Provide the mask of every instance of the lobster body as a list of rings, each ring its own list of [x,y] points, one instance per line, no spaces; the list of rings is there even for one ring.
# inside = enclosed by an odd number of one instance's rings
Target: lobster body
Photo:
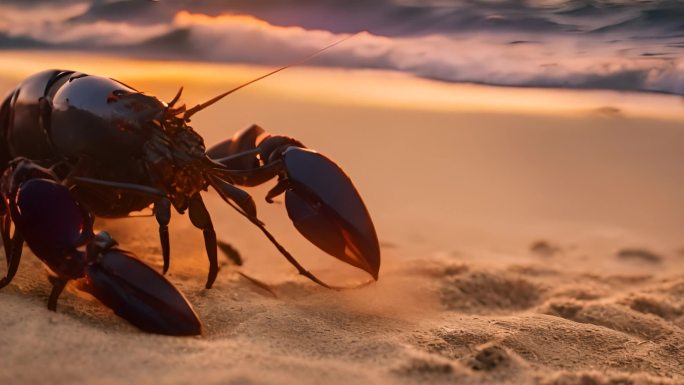
[[[25,157],[45,167],[57,166],[54,170],[62,177],[74,175],[96,179],[145,185],[153,185],[143,161],[145,145],[153,135],[153,127],[146,126],[146,122],[161,118],[165,108],[164,104],[156,98],[144,95],[125,85],[109,78],[87,75],[71,71],[47,70],[27,78],[4,100],[2,109],[9,112],[0,122],[0,148],[4,159]],[[79,186],[75,193],[97,217],[120,217],[147,207],[153,203],[152,198],[126,192],[100,189],[96,193]],[[137,95],[134,101],[122,101],[118,95]]]
[[[0,152],[3,162],[1,168],[5,169],[8,161],[19,155],[32,159],[40,159],[48,161],[56,157],[51,145],[49,136],[43,128],[40,104],[40,99],[45,97],[50,81],[60,71],[48,70],[33,75],[23,81],[7,95],[0,108]]]
[[[207,150],[202,139],[189,124],[191,116],[245,85],[189,109],[174,106],[181,92],[168,104],[113,79],[64,70],[47,70],[26,78],[0,104],[0,190],[4,205],[0,206],[0,225],[8,267],[6,276],[0,282],[0,288],[10,283],[18,267],[24,240],[56,276],[49,306],[53,310],[60,292],[68,280],[79,280],[83,289],[90,292],[120,315],[144,330],[169,334],[198,334],[200,323],[181,294],[163,277],[125,252],[113,247],[116,243],[106,235],[92,233],[92,217],[122,217],[151,206],[158,224],[165,272],[169,269],[170,244],[168,228],[172,206],[180,214],[187,212],[193,225],[203,232],[209,267],[206,288],[212,287],[219,270],[216,233],[200,193],[213,187],[222,199],[261,230],[283,256],[303,275],[323,286],[330,287],[302,267],[265,227],[257,217],[256,205],[250,195],[237,186],[256,186],[277,177],[278,182],[267,194],[266,201],[272,203],[274,197],[284,194],[287,212],[295,227],[304,237],[327,253],[378,278],[380,259],[378,240],[369,213],[351,180],[337,164],[291,137],[271,135],[255,124]],[[16,231],[11,237],[12,222]]]

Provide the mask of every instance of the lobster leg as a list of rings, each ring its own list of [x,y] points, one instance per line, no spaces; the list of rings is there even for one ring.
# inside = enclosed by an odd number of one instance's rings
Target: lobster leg
[[[51,276],[47,277],[53,286],[47,305],[48,309],[52,311],[56,311],[57,304],[59,297],[63,291],[68,281],[69,280],[55,276]]]
[[[165,198],[161,198],[154,206],[155,217],[159,225],[159,232],[162,249],[163,261],[163,272],[164,274],[169,270],[170,256],[170,246],[168,226],[171,215],[171,205],[169,200]]]
[[[259,163],[253,151],[257,148],[257,142],[265,136],[268,136],[265,130],[257,125],[252,125],[247,128],[238,132],[228,139],[215,145],[207,151],[207,155],[213,159],[221,163],[228,168],[233,169],[250,169],[258,167]],[[243,156],[244,153],[249,154],[249,156]]]
[[[10,250],[11,239],[9,234],[11,223],[11,218],[8,213],[4,213],[0,219],[0,234],[2,238],[4,251],[5,251],[5,256],[8,266],[10,262],[10,254],[9,250]]]
[[[256,186],[266,182],[274,177],[283,169],[282,163],[279,159],[265,165],[247,169],[231,169],[226,167],[222,168],[214,168],[213,173],[219,176],[223,179],[228,180],[240,185],[250,187]]]
[[[223,200],[229,204],[256,226],[257,226],[279,251],[298,271],[298,273],[308,278],[314,282],[326,288],[337,289],[325,283],[304,268],[275,238],[265,227],[264,223],[259,220],[256,216],[256,208],[250,210],[254,203],[247,193],[242,190],[223,181],[217,177],[211,177],[212,185],[219,193]],[[239,203],[248,201],[242,198],[245,193],[249,198],[250,205],[239,204]],[[232,202],[236,202],[240,207],[235,206]],[[190,211],[191,219],[192,221],[192,211]]]
[[[217,162],[223,165],[227,165],[242,159],[254,160],[257,156],[261,154],[261,149],[256,148],[251,150],[247,150],[236,154],[226,156],[222,158],[212,159],[212,161]]]
[[[244,214],[250,217],[256,218],[257,213],[256,206],[252,197],[245,191],[231,184],[224,181],[221,178],[211,175],[209,177],[212,186],[219,194],[222,199],[227,203],[232,205],[233,202],[238,205],[242,212]]]
[[[256,220],[252,220],[251,218],[247,218],[254,224],[257,226],[279,251],[298,271],[299,274],[304,276],[316,283],[326,288],[331,289],[339,290],[341,288],[334,287],[327,284],[319,279],[313,274],[307,270],[285,249],[265,227],[264,225]]]
[[[127,183],[116,182],[104,180],[82,177],[73,177],[72,179],[75,183],[92,188],[102,188],[119,190],[151,197],[154,198],[159,198],[154,205],[154,214],[159,226],[159,232],[162,249],[163,265],[163,271],[164,275],[168,271],[170,263],[170,244],[168,228],[171,214],[171,204],[164,192],[153,187],[149,186]]]
[[[276,185],[270,190],[269,191],[266,196],[265,199],[267,203],[274,203],[273,197],[274,198],[286,192],[289,188],[289,186],[287,182],[281,179],[280,179]]]
[[[217,276],[219,269],[217,251],[217,245],[216,234],[209,214],[199,194],[195,194],[190,200],[189,205],[189,216],[193,225],[198,228],[203,230],[206,250],[210,266],[206,284],[205,286],[207,289],[211,288]]]
[[[91,187],[97,187],[125,191],[153,197],[166,197],[165,193],[153,187],[143,185],[127,183],[109,181],[98,179],[82,177],[73,177],[72,180],[78,184]]]
[[[5,253],[8,255],[8,264],[6,276],[0,280],[0,289],[8,285],[15,276],[18,269],[21,258],[24,241],[23,237],[17,231],[9,241],[5,241],[5,238],[9,240],[9,235],[5,236],[5,228],[2,228]]]

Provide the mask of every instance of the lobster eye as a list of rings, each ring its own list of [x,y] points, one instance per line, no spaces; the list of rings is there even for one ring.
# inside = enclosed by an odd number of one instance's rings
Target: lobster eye
[[[106,98],[107,103],[114,103],[119,101],[121,97],[127,93],[126,91],[122,90],[115,90],[108,94],[107,96],[107,100]]]

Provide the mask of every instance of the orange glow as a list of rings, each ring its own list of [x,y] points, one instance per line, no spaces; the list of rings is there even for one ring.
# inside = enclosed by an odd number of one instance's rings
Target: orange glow
[[[217,16],[212,16],[196,13],[191,13],[185,10],[177,13],[174,19],[174,23],[182,26],[185,25],[197,24],[210,25],[221,25],[230,23],[251,25],[260,28],[268,28],[273,26],[267,22],[249,15],[239,14],[224,14]]]
[[[231,97],[242,95],[287,95],[288,100],[298,100],[314,104],[363,106],[439,112],[493,112],[538,115],[629,117],[650,117],[679,121],[684,120],[681,98],[669,95],[608,91],[572,90],[500,87],[468,84],[454,84],[418,78],[407,74],[381,70],[357,70],[307,67],[302,66],[289,69],[250,86]],[[271,71],[274,67],[179,61],[141,60],[75,53],[45,53],[37,51],[2,51],[0,55],[0,90],[9,90],[22,79],[31,74],[51,67],[75,69],[83,72],[110,76],[144,91],[159,85],[171,83],[186,87],[185,102],[190,105],[203,101],[208,95],[193,96],[193,89],[212,88],[217,93],[227,90]],[[205,17],[188,14],[188,17]]]

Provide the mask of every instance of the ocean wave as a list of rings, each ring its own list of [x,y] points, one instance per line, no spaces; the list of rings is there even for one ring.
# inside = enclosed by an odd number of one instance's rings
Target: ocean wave
[[[0,5],[0,48],[20,48],[85,49],[158,58],[281,65],[297,60],[360,29],[368,30],[313,60],[308,65],[398,70],[418,76],[452,82],[469,82],[511,86],[612,89],[684,94],[684,3],[669,1],[654,1],[638,5],[625,1],[571,1],[541,0],[492,2],[471,0],[457,2],[390,0],[371,2],[350,1],[343,4],[330,0],[287,2],[264,1],[259,3],[205,1],[189,2],[178,0],[155,2],[126,0],[122,1],[71,2],[60,7],[36,1],[30,3],[8,2]]]

